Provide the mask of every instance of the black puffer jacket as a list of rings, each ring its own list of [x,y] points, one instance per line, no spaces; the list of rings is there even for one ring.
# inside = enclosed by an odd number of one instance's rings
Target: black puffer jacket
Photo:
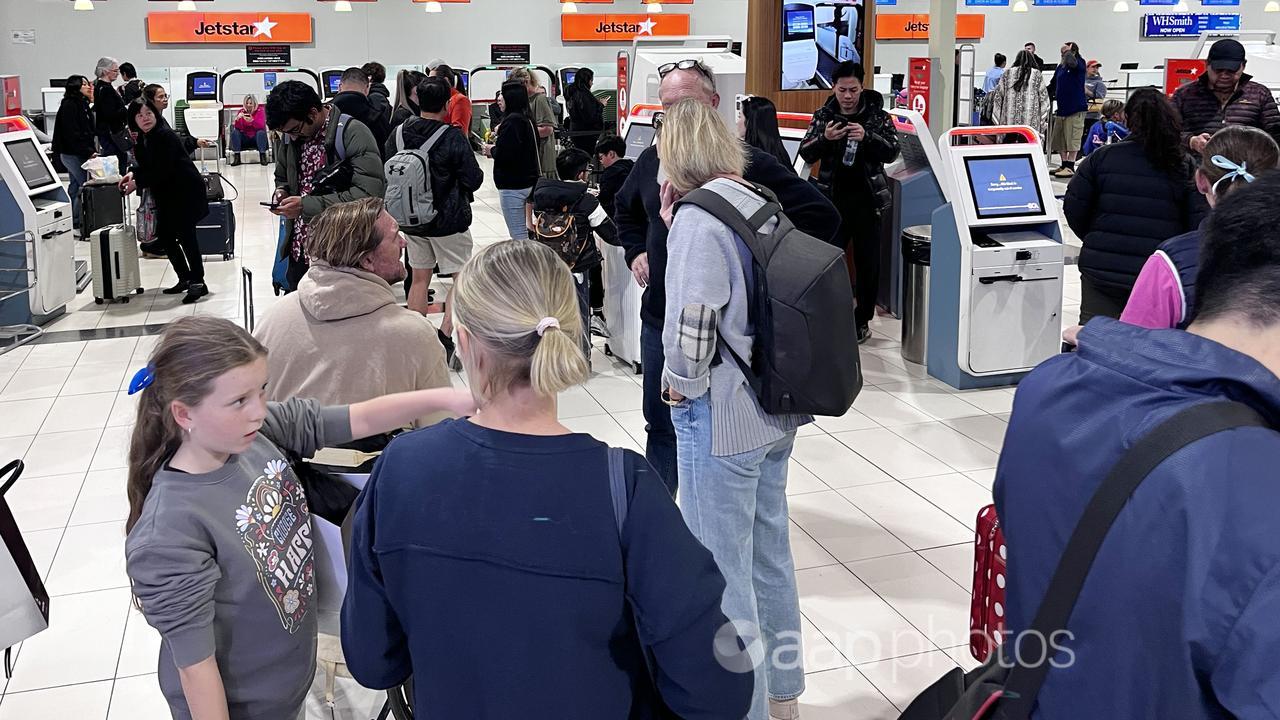
[[[1255,127],[1267,132],[1280,143],[1280,110],[1270,90],[1264,85],[1252,81],[1252,75],[1242,74],[1235,93],[1223,104],[1210,87],[1207,74],[1201,76],[1196,82],[1183,85],[1173,96],[1172,103],[1181,115],[1183,123],[1183,144],[1187,145],[1191,137],[1205,133],[1212,134],[1226,125],[1239,125]]]
[[[483,184],[484,175],[467,139],[457,128],[450,126],[429,152],[433,199],[437,215],[431,223],[419,229],[405,229],[412,234],[428,237],[440,237],[469,230],[473,217],[471,206],[473,195]],[[404,143],[406,148],[420,148],[444,123],[419,117],[409,119],[402,124]],[[397,153],[396,136],[393,132],[384,149],[384,156],[389,158]]]
[[[852,193],[854,201],[872,202],[876,209],[883,209],[889,203],[887,181],[884,175],[884,165],[896,159],[899,153],[899,143],[891,118],[884,110],[882,94],[866,88],[862,93],[858,110],[852,115],[843,115],[834,94],[817,112],[801,145],[800,154],[808,163],[821,162],[818,179],[820,185],[831,190],[831,194],[838,204]],[[828,141],[824,135],[828,124],[835,121],[860,124],[867,134],[858,146],[853,167],[842,165],[847,141]]]
[[[378,148],[384,148],[390,134],[390,113],[383,113],[374,103],[371,97],[355,91],[345,91],[337,94],[333,97],[332,102],[343,114],[349,115],[363,123],[373,135]]]
[[[204,182],[178,135],[161,119],[150,132],[139,134],[135,150],[136,162],[131,169],[138,188],[150,190],[155,201],[158,224],[167,229],[193,226],[209,214]]]
[[[95,119],[88,100],[82,96],[63,98],[56,117],[52,142],[52,148],[55,153],[72,155],[87,161],[96,151],[94,142],[96,136]]]
[[[568,211],[575,216],[575,227],[584,248],[570,268],[574,272],[581,272],[602,264],[602,256],[592,236],[597,235],[604,241],[613,245],[619,245],[615,224],[603,212],[599,200],[588,192],[587,184],[582,182],[555,180],[542,178],[537,183],[528,201],[535,213]],[[598,223],[592,227],[593,219]]]
[[[393,105],[390,91],[384,83],[371,83],[368,97],[371,104],[377,112],[383,116],[389,124],[393,114]]]
[[[1197,228],[1209,208],[1193,184],[1194,164],[1188,156],[1181,171],[1172,175],[1153,167],[1141,143],[1132,137],[1121,142],[1102,147],[1090,154],[1070,181],[1064,201],[1064,211],[1069,227],[1084,241],[1079,263],[1081,272],[1102,289],[1118,294],[1129,294],[1145,262],[1164,241]]]

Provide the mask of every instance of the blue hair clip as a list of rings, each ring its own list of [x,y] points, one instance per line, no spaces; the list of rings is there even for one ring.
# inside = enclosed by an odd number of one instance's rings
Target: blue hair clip
[[[1229,171],[1213,185],[1212,190],[1216,194],[1218,185],[1225,181],[1232,182],[1237,178],[1243,178],[1246,182],[1251,183],[1255,180],[1255,176],[1247,171],[1247,162],[1237,163],[1221,155],[1213,155],[1211,161],[1214,165]]]
[[[149,365],[138,370],[131,379],[128,390],[128,395],[133,395],[151,386],[155,378],[155,372],[153,366]]]

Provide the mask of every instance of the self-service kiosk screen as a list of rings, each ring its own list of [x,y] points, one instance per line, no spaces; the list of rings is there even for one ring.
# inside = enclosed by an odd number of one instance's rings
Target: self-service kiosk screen
[[[1028,154],[1007,155],[965,158],[965,164],[974,205],[978,219],[1038,216],[1046,214],[1043,198],[1034,171],[1032,159]]]
[[[637,160],[643,152],[653,144],[656,134],[656,129],[651,125],[632,124],[628,129],[625,141],[627,146],[626,159]]]
[[[217,98],[217,78],[214,76],[193,76],[190,80],[189,93],[188,100],[213,100]]]
[[[576,70],[565,70],[563,74],[563,79],[566,86],[573,84],[575,80],[577,72]]]
[[[13,160],[29,189],[33,190],[54,184],[55,181],[41,152],[31,139],[22,139],[5,143],[5,148]]]
[[[341,74],[332,74],[327,77],[328,85],[328,91],[329,95],[336,95],[339,91],[339,87],[341,83]]]
[[[814,36],[814,12],[812,8],[792,10],[784,10],[784,32],[783,42],[808,39],[812,40]]]
[[[786,150],[793,164],[794,164],[798,156],[799,150],[802,143],[802,139],[790,138],[782,138],[781,141],[783,146]]]

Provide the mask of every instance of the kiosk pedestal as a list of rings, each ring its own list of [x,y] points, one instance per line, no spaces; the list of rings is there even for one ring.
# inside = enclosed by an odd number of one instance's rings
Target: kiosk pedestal
[[[65,306],[76,296],[72,210],[69,197],[45,154],[40,150],[34,133],[23,117],[0,117],[0,247],[0,327],[0,342],[0,352],[38,334],[40,325],[65,312]]]
[[[905,108],[888,111],[899,138],[901,158],[885,171],[893,201],[892,207],[881,220],[881,280],[878,304],[898,317],[902,317],[903,297],[901,237],[905,228],[931,224],[934,210],[946,202],[941,178],[944,174],[938,149],[920,113]]]
[[[1009,385],[1060,350],[1063,261],[1062,239],[1046,163],[1036,132],[1024,127],[960,128],[944,134],[939,147],[948,176],[947,196],[952,200],[933,212],[928,349],[928,373],[958,390]],[[980,139],[990,144],[961,144]]]

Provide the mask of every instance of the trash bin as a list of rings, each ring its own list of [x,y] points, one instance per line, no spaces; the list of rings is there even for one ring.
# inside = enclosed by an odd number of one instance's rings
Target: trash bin
[[[903,257],[903,296],[901,326],[901,354],[904,359],[917,364],[925,364],[928,326],[928,299],[930,278],[931,226],[924,225],[904,228],[901,239],[901,250]]]

